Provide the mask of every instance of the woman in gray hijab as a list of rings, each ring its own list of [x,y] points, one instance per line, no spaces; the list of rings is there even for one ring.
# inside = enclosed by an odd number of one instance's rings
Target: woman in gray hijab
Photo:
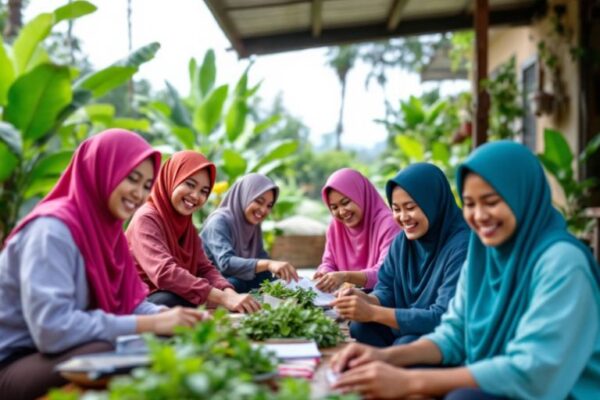
[[[260,174],[252,173],[244,177],[233,185],[220,204],[219,208],[209,215],[200,234],[206,254],[212,262],[233,285],[238,293],[242,293],[258,287],[266,279],[271,280],[273,275],[287,281],[299,279],[296,270],[290,263],[283,261],[270,260],[263,244],[261,224],[270,213],[277,199],[279,192],[278,186],[269,178]]]

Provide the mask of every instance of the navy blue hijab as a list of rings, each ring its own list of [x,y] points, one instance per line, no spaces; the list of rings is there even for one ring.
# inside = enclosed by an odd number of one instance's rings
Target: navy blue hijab
[[[418,163],[407,167],[386,183],[387,200],[391,206],[393,190],[398,186],[407,192],[423,211],[429,221],[429,229],[423,237],[415,240],[409,240],[404,233],[399,234],[393,242],[386,262],[394,264],[394,308],[431,308],[432,305],[440,302],[435,318],[430,322],[436,324],[424,329],[422,333],[433,330],[454,292],[460,269],[466,256],[469,234],[469,230],[457,205],[445,175],[438,167],[427,163]],[[440,291],[445,292],[444,299],[440,300]],[[397,315],[397,319],[404,319],[401,315]]]

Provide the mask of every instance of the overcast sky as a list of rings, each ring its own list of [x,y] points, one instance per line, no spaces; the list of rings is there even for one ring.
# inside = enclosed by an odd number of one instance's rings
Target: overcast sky
[[[142,66],[137,76],[149,79],[155,90],[163,89],[165,79],[175,85],[181,93],[186,93],[189,88],[187,65],[191,57],[201,60],[207,49],[213,48],[217,55],[217,83],[230,83],[236,80],[247,65],[248,60],[239,60],[234,52],[227,49],[231,46],[202,0],[132,0],[133,40],[134,48],[156,41],[162,44],[156,58]],[[319,145],[321,135],[333,132],[337,122],[340,99],[340,86],[334,71],[325,65],[325,49],[314,49],[258,57],[250,73],[251,83],[264,79],[259,94],[268,104],[281,92],[285,107],[293,114],[301,118],[311,131],[311,140]],[[421,85],[418,76],[395,70],[385,89],[374,83],[366,90],[364,83],[368,70],[367,66],[360,64],[349,73],[344,124],[344,143],[369,147],[385,138],[386,133],[383,127],[372,121],[384,116],[384,99],[387,98],[395,103],[401,98],[408,98],[412,93],[417,95],[430,86]],[[99,9],[95,12],[76,21],[73,33],[82,40],[83,49],[95,67],[103,67],[127,55],[127,20],[125,0],[91,0]],[[27,20],[38,13],[52,10],[67,3],[67,0],[32,0],[25,14]]]

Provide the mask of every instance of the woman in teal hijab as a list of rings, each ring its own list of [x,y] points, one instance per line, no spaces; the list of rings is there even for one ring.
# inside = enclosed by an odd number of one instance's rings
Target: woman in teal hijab
[[[598,265],[587,248],[567,232],[565,221],[551,204],[550,189],[539,161],[526,147],[513,142],[501,141],[484,145],[473,153],[458,171],[458,187],[462,196],[464,216],[474,233],[471,237],[467,259],[459,280],[456,295],[435,332],[407,345],[381,350],[362,345],[352,345],[334,357],[333,368],[338,371],[345,370],[335,386],[345,390],[352,388],[370,397],[407,396],[413,394],[441,396],[453,399],[506,397],[523,399],[600,398],[600,274]],[[403,369],[414,364],[445,365],[444,369]]]
[[[466,257],[470,229],[465,223],[444,173],[437,166],[427,163],[416,163],[400,171],[386,186],[386,196],[393,212],[394,220],[404,230],[396,236],[378,274],[378,281],[372,293],[368,295],[357,289],[342,290],[337,300],[333,304],[343,318],[351,320],[350,333],[357,341],[379,347],[409,343],[434,330],[454,295],[459,274]]]

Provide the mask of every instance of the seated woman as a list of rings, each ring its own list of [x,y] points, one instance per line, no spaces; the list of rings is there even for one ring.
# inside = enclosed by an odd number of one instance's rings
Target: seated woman
[[[337,171],[331,175],[322,190],[322,199],[329,209],[333,217],[326,234],[326,245],[321,264],[312,278],[317,280],[316,285],[321,291],[332,292],[338,289],[345,281],[367,289],[372,289],[377,281],[377,274],[391,243],[400,230],[394,221],[392,214],[371,182],[359,172],[348,167]]]
[[[270,260],[268,255],[264,248],[262,235],[261,224],[268,216],[277,200],[279,189],[274,182],[263,175],[254,173],[245,176],[233,185],[222,201],[218,208],[205,221],[201,234],[205,251],[210,259],[235,288],[239,292],[246,292],[259,287],[260,283],[266,279],[271,280],[273,275],[277,276],[287,281],[299,279],[296,270],[290,263],[283,261]]]
[[[338,371],[350,369],[342,374],[335,387],[344,390],[354,388],[368,397],[409,397],[413,395],[451,399],[489,399],[508,398],[531,399],[597,399],[600,389],[600,270],[588,249],[567,231],[564,218],[552,207],[550,189],[539,161],[526,147],[513,142],[501,141],[484,145],[475,151],[459,169],[457,177],[463,204],[464,217],[475,234],[471,236],[467,258],[458,283],[456,294],[440,324],[433,333],[410,344],[378,350],[364,345],[351,345],[334,357],[333,368]],[[443,369],[404,369],[405,365],[445,365]]]
[[[386,194],[396,221],[403,230],[394,240],[378,275],[378,282],[370,296],[357,289],[344,289],[333,304],[342,316],[353,321],[350,326],[351,335],[360,342],[380,347],[411,342],[423,335],[432,332],[439,322],[455,292],[457,280],[467,252],[469,232],[443,172],[433,164],[421,163],[409,166],[386,184]]]
[[[255,312],[261,307],[251,296],[236,293],[231,284],[222,276],[205,255],[200,238],[192,220],[193,213],[200,209],[206,202],[214,185],[216,174],[215,166],[201,154],[193,151],[182,151],[176,153],[162,166],[156,183],[147,202],[134,216],[126,231],[127,238],[141,277],[149,286],[152,292],[148,299],[154,303],[169,306],[181,305],[187,307],[195,307],[202,304],[221,305],[232,311],[239,312]]]
[[[76,355],[110,350],[117,336],[145,332],[170,335],[176,325],[192,325],[202,317],[201,312],[179,308],[166,311],[144,300],[147,290],[137,275],[122,229],[123,224],[146,199],[160,164],[160,154],[152,149],[140,136],[131,132],[113,129],[94,136],[81,144],[66,170],[54,188],[22,221],[7,238],[0,259],[0,392],[3,399],[32,399],[43,395],[49,388],[63,385],[67,382],[53,369],[57,364]]]

